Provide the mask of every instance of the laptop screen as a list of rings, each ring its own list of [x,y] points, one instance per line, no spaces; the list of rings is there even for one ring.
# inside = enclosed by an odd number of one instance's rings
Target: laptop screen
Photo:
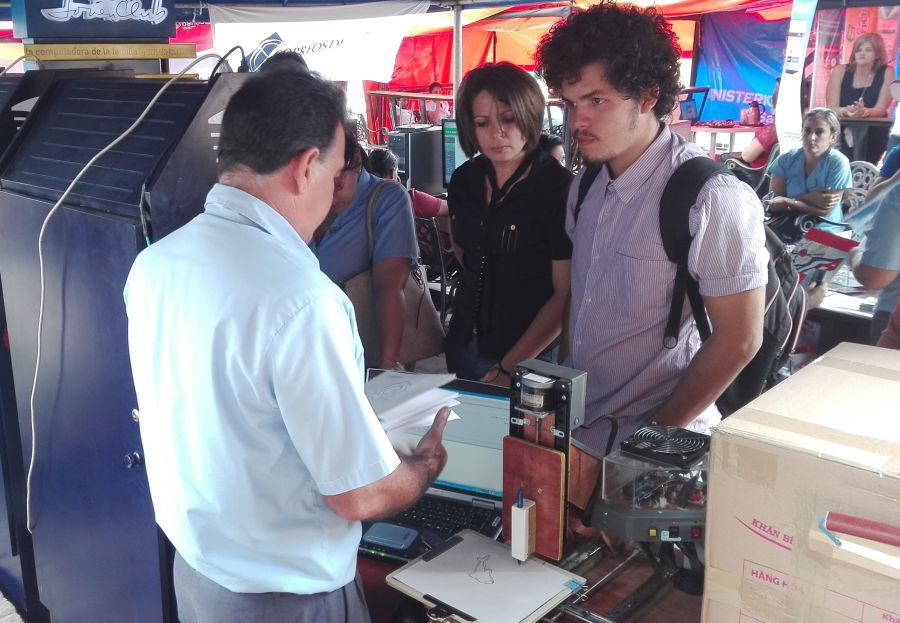
[[[685,120],[689,120],[692,124],[697,122],[699,118],[696,102],[692,99],[687,99],[679,102],[680,115],[680,119]]]
[[[447,463],[432,487],[481,496],[501,498],[503,466],[502,461],[503,438],[508,435],[510,406],[509,390],[488,384],[458,380],[447,384],[445,388],[459,392],[458,400],[460,404],[452,408],[461,418],[448,422],[444,432],[443,443],[448,455]],[[400,447],[414,447],[426,430],[417,430],[398,436],[395,442]]]

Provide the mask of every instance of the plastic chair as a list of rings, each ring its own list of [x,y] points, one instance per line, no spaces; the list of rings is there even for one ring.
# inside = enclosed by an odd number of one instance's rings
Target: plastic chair
[[[775,144],[770,151],[766,164],[761,167],[751,167],[741,160],[734,158],[729,158],[724,161],[724,166],[729,170],[733,171],[739,178],[748,182],[758,196],[762,197],[768,192],[768,188],[771,175],[770,172],[772,166],[780,154],[780,148],[778,144]],[[755,183],[750,183],[755,179]]]
[[[879,169],[867,161],[854,161],[850,163],[851,173],[851,179],[852,187],[845,192],[843,204],[845,214],[854,211],[863,204],[869,191],[879,177]]]
[[[425,267],[428,281],[428,288],[433,293],[438,293],[438,300],[434,302],[439,306],[440,316],[442,324],[446,325],[446,319],[451,311],[458,284],[459,268],[451,250],[444,248],[441,239],[441,234],[435,218],[416,217],[415,222],[417,239],[419,247],[420,261]]]

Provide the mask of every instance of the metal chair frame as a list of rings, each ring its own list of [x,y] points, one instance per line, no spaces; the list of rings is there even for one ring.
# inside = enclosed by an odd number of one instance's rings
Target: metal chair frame
[[[426,268],[429,290],[439,292],[440,316],[442,324],[446,326],[447,318],[452,310],[452,305],[458,285],[458,277],[454,268],[456,263],[451,250],[446,249],[442,246],[440,237],[441,233],[435,218],[416,217],[415,222],[417,238],[419,246],[420,260]]]
[[[751,167],[741,160],[734,158],[729,158],[725,160],[723,164],[727,169],[732,170],[739,169],[749,173],[760,173],[760,177],[756,184],[752,186],[757,195],[761,196],[768,192],[768,187],[771,176],[771,168],[780,154],[780,146],[776,143],[770,151],[766,164],[761,167]]]

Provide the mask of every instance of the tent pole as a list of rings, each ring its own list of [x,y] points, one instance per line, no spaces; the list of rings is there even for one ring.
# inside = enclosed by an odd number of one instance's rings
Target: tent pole
[[[458,86],[462,78],[463,41],[462,40],[462,21],[461,17],[462,9],[462,4],[456,1],[453,6],[453,42],[452,46],[453,54],[453,60],[452,64],[453,74],[452,94],[454,99],[454,111]]]

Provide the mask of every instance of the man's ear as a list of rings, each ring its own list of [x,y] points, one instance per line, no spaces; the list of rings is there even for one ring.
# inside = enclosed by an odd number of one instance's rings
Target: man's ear
[[[301,152],[292,158],[288,165],[295,187],[295,191],[297,195],[304,195],[312,182],[313,168],[317,163],[321,154],[319,149],[314,146]]]
[[[659,86],[654,86],[643,93],[640,97],[639,104],[641,113],[645,114],[651,111],[658,101],[659,95]]]

